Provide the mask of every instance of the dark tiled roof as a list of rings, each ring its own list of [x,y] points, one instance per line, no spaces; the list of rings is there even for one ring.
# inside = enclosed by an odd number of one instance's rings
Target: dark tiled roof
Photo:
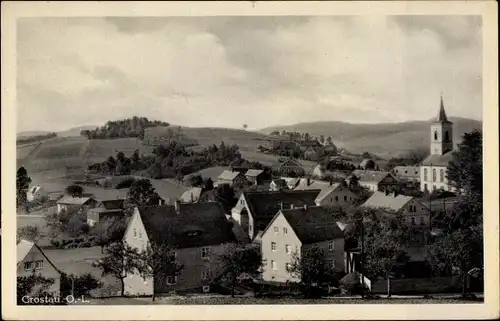
[[[314,206],[309,206],[307,209],[301,208],[290,209],[281,211],[284,216],[300,240],[304,244],[310,244],[345,237],[342,231],[339,227],[335,218],[322,207]]]
[[[223,207],[218,203],[197,203],[193,204],[178,204],[179,208],[179,213],[176,212],[175,206],[171,205],[153,206],[142,207],[138,208],[142,220],[149,238],[159,243],[167,243],[176,248],[186,248],[216,245],[236,241],[235,237],[232,231],[232,225],[226,218]]]
[[[307,205],[311,206],[315,204],[315,200],[321,190],[298,190],[296,191],[274,191],[252,192],[245,192],[244,195],[247,204],[253,218],[267,218],[272,219],[281,208],[281,204],[283,203],[283,208],[290,208],[291,204],[297,207]]]
[[[116,200],[105,200],[100,202],[98,206],[99,207],[103,206],[106,210],[124,209],[124,200],[122,199],[118,199]]]
[[[423,160],[422,165],[425,166],[447,166],[450,161],[452,161],[453,157],[453,155],[452,157],[453,151],[449,151],[443,155],[430,155],[426,158]]]

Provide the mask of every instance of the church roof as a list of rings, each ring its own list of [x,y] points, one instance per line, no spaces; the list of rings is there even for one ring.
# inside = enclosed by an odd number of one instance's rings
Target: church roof
[[[436,155],[432,154],[430,155],[422,161],[422,165],[425,166],[447,166],[450,161],[452,161],[453,157],[452,155],[454,151],[450,151],[442,155]]]
[[[448,119],[445,110],[443,100],[442,96],[441,95],[439,112],[436,119],[436,123],[451,123]]]

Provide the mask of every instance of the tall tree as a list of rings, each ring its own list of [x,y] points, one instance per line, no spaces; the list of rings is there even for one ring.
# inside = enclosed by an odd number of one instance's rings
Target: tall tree
[[[38,226],[36,225],[25,225],[27,226],[19,227],[17,230],[17,239],[19,242],[22,238],[23,239],[36,243],[38,242],[41,236],[41,233]]]
[[[176,250],[170,247],[167,243],[159,243],[151,241],[145,251],[141,253],[142,264],[139,270],[142,277],[145,278],[153,278],[153,284],[165,284],[168,277],[175,277],[181,272],[184,267],[182,264],[179,264],[172,252]],[[155,292],[153,287],[152,301],[155,301]]]
[[[262,256],[259,248],[253,244],[249,245],[234,244],[230,243],[225,245],[221,253],[217,255],[216,260],[218,266],[222,272],[218,278],[221,282],[230,284],[231,290],[231,296],[234,297],[235,293],[235,288],[240,277],[249,277],[258,278],[262,272],[263,262]]]
[[[66,190],[66,193],[74,197],[82,197],[84,190],[84,188],[83,187],[79,185],[74,184],[66,187],[65,192]]]
[[[133,182],[129,190],[128,195],[128,203],[127,205],[135,207],[136,206],[144,206],[158,204],[160,197],[156,192],[149,179],[140,179]]]
[[[328,263],[325,253],[322,249],[316,246],[314,246],[300,254],[296,252],[292,254],[292,261],[289,268],[289,272],[296,278],[299,280],[303,290],[306,295],[310,295],[313,287],[332,282],[335,276],[333,266]]]
[[[121,296],[125,296],[125,285],[124,281],[127,276],[141,269],[143,265],[141,256],[136,248],[134,248],[124,242],[117,242],[110,245],[107,249],[107,254],[105,257],[93,264],[96,267],[101,268],[103,276],[112,275],[120,281],[121,289]]]
[[[29,185],[32,181],[24,167],[20,167],[17,171],[16,184],[16,203],[17,207],[25,206],[27,203],[27,193],[29,186]]]
[[[329,145],[333,144],[332,137],[330,136],[328,136],[326,140]]]
[[[33,273],[32,275],[26,276],[17,277],[17,302],[20,306],[27,303],[23,302],[23,297],[29,296],[34,297],[44,297],[45,295],[50,296],[50,294],[46,291],[55,283],[55,279],[42,276],[43,275]]]

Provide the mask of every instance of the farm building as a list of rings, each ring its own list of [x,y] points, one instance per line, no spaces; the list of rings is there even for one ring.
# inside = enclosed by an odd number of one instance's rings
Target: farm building
[[[107,200],[105,201],[101,201],[97,203],[96,207],[87,210],[87,224],[92,227],[96,225],[97,223],[110,218],[121,217],[124,213],[124,200]]]
[[[346,181],[350,183],[352,176],[356,176],[358,180],[358,184],[372,191],[386,190],[394,188],[398,186],[398,182],[392,174],[388,172],[373,171],[365,170],[355,170],[351,175]]]
[[[89,209],[94,207],[96,203],[96,200],[90,197],[81,197],[65,196],[57,201],[57,213],[59,214],[65,211],[69,211],[74,210],[76,211]]]
[[[286,176],[303,176],[305,173],[304,167],[297,161],[292,159],[288,159],[274,166],[273,165],[273,170],[278,171],[281,175]]]
[[[214,186],[225,184],[229,184],[230,186],[237,185],[244,185],[248,183],[247,179],[246,179],[245,175],[240,172],[235,172],[227,170],[220,174],[217,180],[214,184]]]
[[[253,169],[249,169],[245,174],[246,179],[253,185],[262,185],[267,177],[266,173],[262,170]]]
[[[288,186],[286,181],[284,179],[280,178],[276,179],[273,179],[270,184],[269,189],[269,191],[279,191],[288,190]]]

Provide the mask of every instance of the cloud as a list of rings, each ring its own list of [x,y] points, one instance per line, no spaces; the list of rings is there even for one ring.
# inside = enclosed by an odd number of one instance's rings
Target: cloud
[[[182,125],[199,126],[241,127],[244,122],[252,128],[306,121],[331,120],[358,122],[386,122],[428,119],[436,114],[440,92],[443,92],[448,115],[481,119],[482,91],[482,65],[481,20],[472,16],[415,16],[369,17],[363,16],[329,17],[264,16],[259,17],[77,18],[25,18],[18,21],[18,113],[29,117],[18,117],[18,131],[33,129],[63,130],[73,126],[103,123],[108,120],[138,115]]]

